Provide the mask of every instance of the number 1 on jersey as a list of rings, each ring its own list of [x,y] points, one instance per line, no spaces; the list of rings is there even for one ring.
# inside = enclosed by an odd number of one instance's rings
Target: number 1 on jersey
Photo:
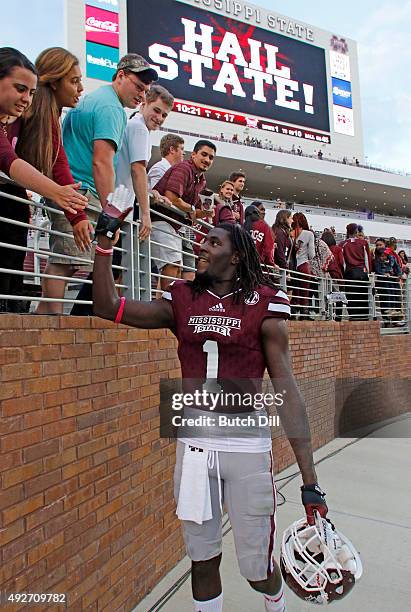
[[[208,340],[203,343],[203,352],[207,353],[206,372],[206,381],[203,385],[203,390],[212,391],[221,391],[221,386],[217,384],[218,373],[219,359],[219,349],[217,341]]]

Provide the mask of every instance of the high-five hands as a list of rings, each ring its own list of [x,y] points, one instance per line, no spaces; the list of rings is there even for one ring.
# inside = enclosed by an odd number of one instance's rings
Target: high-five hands
[[[115,189],[114,193],[109,195],[104,210],[100,213],[95,230],[95,236],[103,235],[114,241],[116,238],[116,234],[127,216],[133,210],[131,194],[127,188],[121,185]]]

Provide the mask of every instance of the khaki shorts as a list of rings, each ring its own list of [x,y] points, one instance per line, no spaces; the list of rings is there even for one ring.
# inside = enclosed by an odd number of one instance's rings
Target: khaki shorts
[[[94,256],[94,246],[91,251],[84,252],[79,250],[74,241],[72,227],[64,214],[48,210],[52,230],[68,234],[67,236],[63,236],[51,234],[49,236],[50,255],[48,259],[48,263],[70,265],[76,269],[88,270],[92,270],[92,265],[91,261]],[[90,190],[80,190],[88,199],[90,205],[101,210],[100,202]],[[99,213],[87,207],[86,211],[89,221],[96,221]],[[47,202],[48,207],[61,211],[62,209],[53,202]],[[69,256],[64,258],[59,256],[62,254]]]
[[[216,451],[218,455],[221,484],[222,500],[228,513],[233,532],[237,557],[241,575],[249,581],[265,580],[273,570],[272,559],[275,541],[276,522],[275,518],[276,504],[276,494],[272,468],[272,452],[252,453]],[[219,503],[219,490],[216,461],[214,467],[209,469],[210,492],[213,518],[200,525],[191,521],[182,521],[184,539],[188,556],[192,561],[203,561],[211,559],[220,554],[222,549],[222,519]],[[183,457],[185,444],[178,440],[174,478],[174,494],[177,504],[181,479]]]

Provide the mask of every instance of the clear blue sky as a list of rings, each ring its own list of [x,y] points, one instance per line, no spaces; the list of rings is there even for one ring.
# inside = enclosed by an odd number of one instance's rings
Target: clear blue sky
[[[365,154],[371,162],[411,172],[411,46],[409,39],[411,28],[411,0],[345,0],[339,3],[328,0],[316,0],[312,2],[305,0],[255,0],[254,4],[353,39],[358,41],[364,142]],[[2,0],[0,46],[11,45],[17,47],[33,59],[43,48],[54,45],[61,45],[64,39],[63,18],[63,0]],[[136,0],[150,1],[155,5],[155,0]]]

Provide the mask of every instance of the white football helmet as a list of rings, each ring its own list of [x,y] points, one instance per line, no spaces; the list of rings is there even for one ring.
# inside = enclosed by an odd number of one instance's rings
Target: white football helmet
[[[329,520],[322,518],[316,513],[316,522],[314,526],[308,525],[306,518],[296,521],[284,532],[281,550],[280,565],[284,580],[297,596],[308,602],[324,605],[345,597],[352,589],[362,574],[362,564],[358,553],[348,538],[336,529]]]

